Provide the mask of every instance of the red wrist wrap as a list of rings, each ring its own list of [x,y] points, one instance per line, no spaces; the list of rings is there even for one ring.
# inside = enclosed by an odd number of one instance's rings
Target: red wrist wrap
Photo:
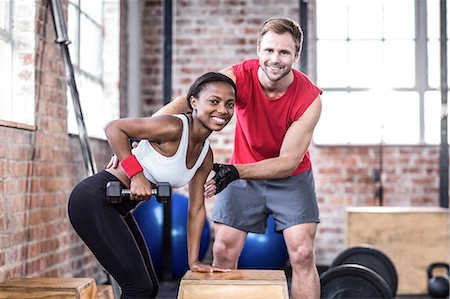
[[[121,162],[120,164],[123,169],[130,180],[135,174],[136,174],[143,171],[143,169],[141,165],[135,156],[136,155],[130,155]]]

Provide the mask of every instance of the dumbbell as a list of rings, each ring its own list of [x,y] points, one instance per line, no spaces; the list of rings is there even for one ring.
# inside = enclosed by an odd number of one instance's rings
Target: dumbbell
[[[106,192],[107,200],[111,203],[120,203],[124,198],[129,198],[130,194],[130,189],[122,189],[121,182],[117,181],[109,181],[106,186]],[[155,195],[158,202],[161,203],[168,203],[171,197],[172,190],[170,184],[165,182],[157,183],[155,188],[152,188],[152,195]]]

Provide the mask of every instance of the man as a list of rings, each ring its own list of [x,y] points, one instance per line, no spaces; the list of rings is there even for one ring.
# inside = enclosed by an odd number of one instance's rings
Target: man
[[[260,29],[257,44],[258,60],[248,60],[220,71],[232,79],[237,84],[235,144],[231,164],[216,165],[216,176],[205,184],[205,195],[209,197],[217,193],[212,219],[215,223],[215,240],[213,248],[214,266],[235,269],[248,232],[264,233],[269,213],[274,218],[277,231],[282,231],[287,247],[292,268],[291,298],[302,298],[311,299],[320,297],[320,284],[315,262],[314,242],[319,216],[308,149],[321,112],[321,91],[302,73],[292,68],[299,60],[303,35],[298,24],[288,19],[274,18],[266,21]],[[179,97],[161,109],[157,114],[169,114],[187,111],[185,98]]]

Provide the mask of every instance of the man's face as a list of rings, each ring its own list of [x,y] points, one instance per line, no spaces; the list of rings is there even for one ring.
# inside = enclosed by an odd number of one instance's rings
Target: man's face
[[[296,52],[294,41],[290,33],[287,32],[282,34],[278,34],[269,30],[261,39],[258,51],[259,62],[261,68],[269,80],[276,82],[280,80],[290,73],[291,70],[294,63],[298,60],[299,56]]]

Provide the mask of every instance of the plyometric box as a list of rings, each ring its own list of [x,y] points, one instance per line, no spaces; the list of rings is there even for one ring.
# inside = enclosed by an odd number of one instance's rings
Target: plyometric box
[[[398,294],[427,294],[427,267],[434,262],[450,262],[450,255],[449,210],[444,208],[426,207],[352,207],[347,209],[347,220],[346,243],[347,247],[366,245],[372,245],[383,251],[392,261],[396,268],[398,276]]]
[[[13,298],[17,299],[44,298],[48,299],[52,298],[57,299],[98,299],[96,281],[91,278],[14,278],[0,283],[0,299]]]
[[[183,277],[180,283],[178,294],[178,299],[238,299],[247,298],[270,299],[288,299],[288,290],[286,278],[284,271],[280,270],[235,270],[225,273],[207,273],[191,272],[189,269]]]

